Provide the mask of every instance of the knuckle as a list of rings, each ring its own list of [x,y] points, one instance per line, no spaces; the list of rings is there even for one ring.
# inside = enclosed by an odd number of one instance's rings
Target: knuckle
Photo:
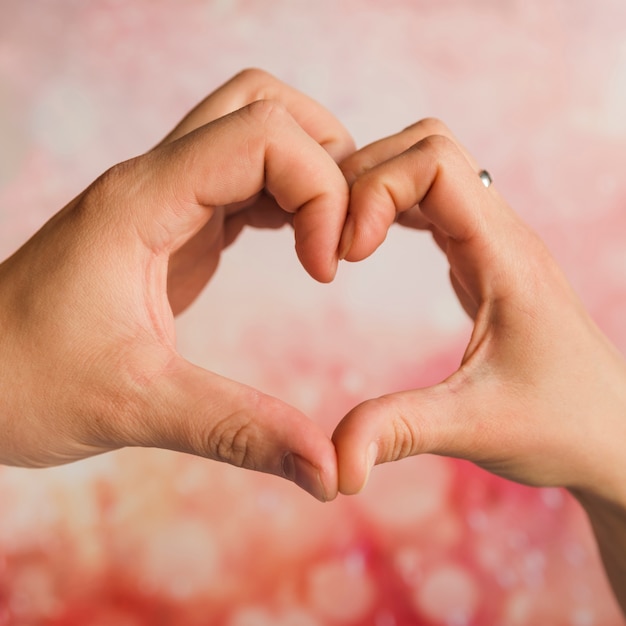
[[[136,159],[130,159],[132,160],[122,162],[112,166],[99,176],[93,185],[100,189],[115,190],[125,185],[129,178],[133,177],[137,166]]]
[[[445,135],[439,134],[433,134],[424,138],[417,146],[420,150],[432,153],[438,161],[446,160],[449,156],[458,152],[458,147],[453,139]]]
[[[141,188],[140,181],[150,169],[146,169],[146,160],[151,158],[149,154],[140,156],[124,161],[112,166],[99,176],[87,190],[87,197],[91,200],[105,204],[109,210],[118,205],[120,198],[128,199],[133,193]]]
[[[256,469],[251,456],[252,420],[244,415],[229,415],[212,427],[206,437],[206,446],[209,457],[222,462],[226,462],[233,465],[250,469]]]
[[[242,113],[242,121],[248,130],[247,137],[247,148],[249,153],[254,153],[257,159],[262,151],[266,152],[265,158],[267,159],[267,150],[269,145],[281,139],[285,132],[289,133],[290,117],[284,105],[274,100],[258,100],[246,106]]]
[[[399,460],[418,453],[420,449],[419,443],[420,439],[416,430],[415,424],[404,414],[397,414],[394,418],[392,423],[393,433],[393,437],[391,440],[392,449],[390,451],[394,459]]]
[[[278,91],[279,81],[271,74],[264,70],[255,67],[251,67],[243,70],[234,77],[233,82],[242,89],[248,102],[252,102],[259,100],[271,99],[272,95]]]
[[[382,396],[374,401],[379,415],[391,416],[388,434],[380,443],[384,450],[384,457],[389,460],[399,460],[417,454],[423,450],[423,436],[418,424],[411,415],[398,406],[397,400],[390,396]]]
[[[273,75],[272,75],[266,71],[256,67],[249,67],[242,70],[235,76],[234,80],[245,84],[254,89],[265,86],[276,81]]]
[[[145,157],[138,157],[114,165],[103,173],[93,182],[89,186],[71,207],[70,214],[82,220],[76,223],[84,226],[88,224],[102,226],[106,224],[110,225],[124,221],[128,224],[129,214],[127,207],[133,203],[141,186],[142,170],[139,162]],[[89,233],[94,233],[90,227],[82,231],[85,236]],[[104,240],[103,233],[99,233],[103,242]]]
[[[254,123],[263,126],[271,125],[275,120],[284,118],[287,114],[287,110],[284,104],[276,100],[268,99],[259,99],[247,105],[246,110],[248,114],[252,119]]]
[[[415,123],[415,128],[419,129],[423,132],[424,136],[437,135],[442,135],[449,136],[452,134],[446,124],[436,117],[427,117]]]

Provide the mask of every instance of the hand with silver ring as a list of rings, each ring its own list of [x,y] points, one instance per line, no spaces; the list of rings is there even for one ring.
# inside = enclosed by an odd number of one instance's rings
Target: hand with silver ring
[[[449,262],[451,283],[465,311],[474,320],[474,329],[458,371],[436,386],[386,395],[360,404],[346,415],[332,435],[338,454],[340,492],[351,495],[363,489],[373,465],[427,452],[470,460],[491,472],[527,485],[567,487],[580,500],[592,520],[608,571],[622,604],[626,607],[626,457],[626,363],[593,322],[542,241],[514,213],[490,183],[491,177],[479,167],[441,122],[426,119],[396,135],[371,144],[345,160],[341,166],[351,186],[349,215],[342,242],[342,257],[355,262],[374,252],[393,222],[430,231]]]

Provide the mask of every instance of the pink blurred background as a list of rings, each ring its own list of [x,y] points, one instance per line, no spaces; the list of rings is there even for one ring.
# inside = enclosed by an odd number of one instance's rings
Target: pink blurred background
[[[621,0],[388,0],[316,0],[136,0],[35,0],[16,2],[0,1],[0,258],[7,256],[105,168],[150,148],[199,100],[245,66],[260,66],[324,103],[349,127],[359,145],[397,131],[424,116],[440,116],[492,174],[502,194],[543,235],[602,329],[626,352],[626,4]],[[364,494],[321,505],[281,480],[169,452],[127,450],[52,470],[0,469],[0,625],[395,626],[549,625],[586,626],[622,624],[603,576],[587,524],[575,503],[559,489],[529,490],[492,477],[468,464],[427,456],[377,468]],[[343,264],[333,285],[315,284],[295,261],[291,231],[248,232],[225,254],[219,273],[199,301],[177,322],[181,351],[193,361],[285,399],[321,422],[328,433],[355,402],[384,392],[435,382],[456,368],[470,329],[449,288],[444,260],[426,236],[397,229],[374,257],[358,265]]]

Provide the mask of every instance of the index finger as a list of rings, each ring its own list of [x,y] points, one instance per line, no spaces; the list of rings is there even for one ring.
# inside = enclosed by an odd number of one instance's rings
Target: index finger
[[[519,221],[494,189],[486,189],[477,172],[456,143],[448,137],[435,135],[423,139],[403,152],[373,167],[357,178],[352,186],[349,211],[353,229],[350,246],[342,242],[343,257],[350,261],[357,261],[371,254],[383,241],[389,228],[397,216],[417,206],[427,226],[436,230],[443,240],[445,252],[458,277],[475,293],[494,286],[496,280],[507,274],[507,264],[516,263],[507,252],[515,232],[515,226]]]
[[[355,180],[371,169],[395,157],[409,149],[428,137],[435,136],[442,136],[451,140],[470,164],[473,169],[478,172],[478,165],[472,156],[463,146],[451,131],[448,126],[438,119],[430,117],[422,119],[397,133],[374,142],[351,154],[339,164],[349,184],[353,184]],[[428,229],[432,230],[438,245],[442,242],[436,229],[431,229],[431,223],[422,214],[417,205],[396,215],[396,221],[404,226],[423,230]]]
[[[478,171],[478,165],[472,155],[468,152],[451,131],[448,126],[438,119],[430,117],[422,119],[395,134],[373,142],[351,154],[341,162],[340,166],[350,184],[367,171],[407,150],[420,141],[428,137],[437,135],[447,137],[455,143],[460,151],[474,169]]]
[[[337,265],[337,249],[348,205],[348,186],[336,163],[296,122],[280,102],[257,101],[252,104],[202,127],[141,157],[115,167],[101,179],[114,183],[108,191],[113,209],[121,212],[120,220],[130,220],[141,235],[140,240],[158,254],[169,255],[177,250],[206,224],[216,208],[243,201],[266,189],[285,212],[293,213],[297,253],[305,269],[317,280],[327,283],[333,279]]]
[[[337,161],[344,159],[355,150],[354,141],[346,129],[332,113],[318,102],[286,84],[267,72],[259,69],[246,69],[232,78],[196,106],[161,143],[169,143],[205,124],[259,100],[277,101],[282,104],[301,127]]]

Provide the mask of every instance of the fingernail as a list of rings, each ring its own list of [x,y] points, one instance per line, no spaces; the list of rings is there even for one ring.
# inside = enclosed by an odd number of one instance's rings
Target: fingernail
[[[342,260],[346,258],[350,251],[354,238],[355,225],[352,216],[348,213],[344,226],[339,246],[339,260]]]
[[[301,456],[293,453],[287,453],[283,459],[282,468],[284,477],[293,482],[317,499],[323,502],[327,501],[319,470]]]
[[[362,491],[365,487],[369,479],[372,469],[376,463],[377,458],[378,454],[378,445],[373,441],[369,446],[367,450],[366,459],[366,472],[364,480],[362,485],[359,491]]]

